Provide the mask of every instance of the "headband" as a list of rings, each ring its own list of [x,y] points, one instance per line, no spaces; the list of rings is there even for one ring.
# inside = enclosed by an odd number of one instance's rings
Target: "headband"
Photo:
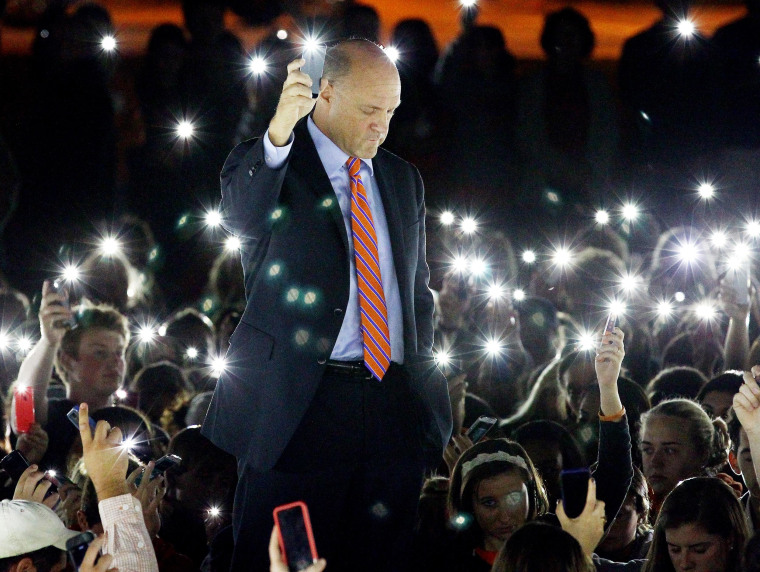
[[[516,465],[530,474],[526,461],[521,457],[509,454],[503,451],[498,451],[493,453],[481,453],[469,461],[462,464],[462,479],[463,483],[468,473],[478,466],[487,463],[501,461],[510,463]]]

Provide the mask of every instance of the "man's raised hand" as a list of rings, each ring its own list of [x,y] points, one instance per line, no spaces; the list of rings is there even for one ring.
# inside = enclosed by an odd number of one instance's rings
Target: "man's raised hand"
[[[297,122],[311,112],[317,100],[312,98],[312,79],[300,69],[305,63],[305,59],[299,58],[287,64],[288,75],[284,83],[276,111],[269,125],[269,136],[272,144],[280,147],[286,145]]]

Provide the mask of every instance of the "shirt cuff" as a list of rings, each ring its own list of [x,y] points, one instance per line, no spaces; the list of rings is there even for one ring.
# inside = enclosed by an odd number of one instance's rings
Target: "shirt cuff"
[[[140,501],[130,494],[125,494],[109,498],[99,502],[98,508],[101,516],[101,520],[105,523],[113,523],[125,520],[132,520],[134,517],[134,513],[139,513],[141,521],[142,519],[142,507]]]
[[[267,167],[271,169],[277,169],[283,166],[289,155],[294,139],[294,135],[292,132],[289,139],[285,146],[277,147],[271,142],[269,135],[269,131],[268,129],[264,136],[263,140],[265,160]]]

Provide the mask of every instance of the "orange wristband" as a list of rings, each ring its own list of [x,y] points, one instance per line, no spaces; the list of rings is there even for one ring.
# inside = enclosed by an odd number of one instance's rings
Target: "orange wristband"
[[[599,421],[617,421],[621,419],[626,413],[625,406],[620,411],[614,414],[610,415],[603,415],[600,410],[599,416]]]

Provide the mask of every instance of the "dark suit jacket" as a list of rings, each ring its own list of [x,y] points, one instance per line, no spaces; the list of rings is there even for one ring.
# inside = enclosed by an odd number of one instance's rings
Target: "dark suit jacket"
[[[228,157],[221,174],[223,214],[226,228],[242,240],[241,256],[245,278],[247,305],[240,323],[230,341],[227,370],[220,377],[202,431],[217,445],[257,470],[266,471],[275,465],[313,399],[342,324],[349,295],[349,262],[348,239],[338,201],[303,120],[296,126],[294,143],[285,166],[275,170],[266,167],[262,139],[249,140],[237,146]],[[451,415],[446,381],[431,360],[433,333],[433,298],[428,286],[429,273],[425,258],[425,212],[422,180],[413,166],[381,148],[372,162],[388,224],[403,313],[405,361],[417,399],[420,433],[427,458],[438,460],[451,432]]]

